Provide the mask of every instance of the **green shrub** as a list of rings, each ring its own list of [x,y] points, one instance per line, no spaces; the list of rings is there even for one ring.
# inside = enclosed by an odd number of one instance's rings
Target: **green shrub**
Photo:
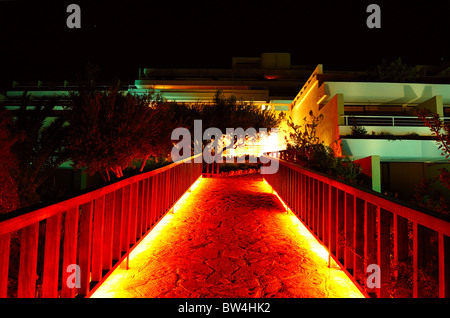
[[[368,133],[367,130],[363,127],[355,125],[354,124],[351,128],[351,135],[357,137],[365,136],[369,134]]]
[[[325,145],[316,135],[316,131],[317,127],[323,119],[323,115],[315,116],[311,110],[309,116],[309,121],[305,116],[304,121],[303,130],[301,125],[295,125],[292,121],[288,121],[288,125],[292,131],[286,140],[287,144],[286,148],[289,158],[296,158],[296,163],[316,171],[321,172],[340,179],[355,183],[359,181],[359,177],[361,170],[360,166],[352,161],[349,157],[337,157],[331,147]]]

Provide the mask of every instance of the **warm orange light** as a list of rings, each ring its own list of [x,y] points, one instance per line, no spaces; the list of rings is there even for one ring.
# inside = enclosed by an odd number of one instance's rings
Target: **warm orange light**
[[[317,102],[318,105],[322,103],[328,96],[326,95],[324,95],[321,97],[320,98]]]
[[[168,213],[151,231],[129,255],[129,270],[120,265],[105,281],[91,297],[100,298],[117,297],[121,298],[136,297],[146,297],[150,294],[154,295],[159,293],[159,289],[165,286],[148,280],[141,272],[146,265],[152,271],[156,272],[164,269],[163,263],[156,260],[171,253],[164,253],[172,248],[180,234],[173,229],[186,226],[185,212],[188,216],[198,202],[198,198],[206,187],[210,186],[214,179],[205,179],[199,178],[191,188],[194,195],[188,191],[177,203],[174,208],[174,214]],[[287,231],[292,240],[293,244],[297,244],[308,251],[307,260],[302,266],[310,266],[309,270],[313,270],[326,279],[322,285],[317,287],[326,290],[325,297],[347,297],[351,298],[364,297],[358,289],[346,275],[343,271],[334,266],[328,268],[328,254],[326,250],[314,237],[293,213],[287,208],[287,213],[279,212],[275,213],[276,223],[282,226],[283,230]],[[268,183],[262,181],[257,183],[257,192],[271,193],[272,189]],[[150,289],[150,293],[146,293],[146,289]],[[280,199],[285,206],[284,202]]]
[[[204,181],[201,176],[191,187],[191,190],[186,192],[175,204],[173,207],[173,213],[167,213],[147,235],[133,250],[128,257],[128,268],[127,270],[125,264],[120,264],[114,271],[90,297],[91,298],[126,298],[135,297],[135,295],[122,288],[118,288],[128,277],[132,277],[136,274],[138,267],[135,265],[146,261],[147,256],[153,249],[153,248],[165,240],[165,237],[170,236],[170,228],[173,224],[173,219],[177,210],[182,208],[190,196],[192,191]],[[126,258],[125,260],[121,263],[126,263]]]
[[[325,247],[314,237],[308,229],[299,219],[264,178],[265,184],[278,198],[286,210],[287,213],[280,215],[280,222],[286,225],[286,228],[293,228],[297,230],[298,237],[301,242],[302,246],[309,250],[316,264],[323,264],[315,269],[322,273],[322,275],[327,276],[329,281],[338,286],[339,295],[330,297],[363,298],[365,297],[358,288],[333,260],[329,258],[329,253]],[[330,260],[333,266],[329,267],[324,265],[329,263]]]
[[[282,222],[286,224],[288,228],[294,227],[303,237],[307,239],[308,245],[309,250],[322,259],[323,261],[328,262],[329,260],[329,253],[315,238],[293,212],[282,199],[274,189],[272,189],[274,194],[277,196],[279,200],[287,211],[286,215],[283,217]],[[264,178],[265,184],[269,187],[271,187],[265,179]]]

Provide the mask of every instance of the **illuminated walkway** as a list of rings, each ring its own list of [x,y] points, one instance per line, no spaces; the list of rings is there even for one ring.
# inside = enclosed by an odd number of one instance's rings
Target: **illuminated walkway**
[[[291,212],[287,213],[269,186],[259,175],[252,175],[214,179],[199,179],[190,194],[186,196],[176,205],[174,214],[169,213],[131,254],[129,261],[129,269],[118,268],[94,294],[93,297],[309,297],[362,297],[362,295],[342,271],[335,267],[328,268],[328,254]]]

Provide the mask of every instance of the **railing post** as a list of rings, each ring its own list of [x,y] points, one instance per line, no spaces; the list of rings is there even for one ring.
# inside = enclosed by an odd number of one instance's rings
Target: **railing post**
[[[436,251],[432,247],[431,241],[432,235],[436,233],[427,227],[421,225],[416,222],[413,222],[413,269],[414,273],[413,280],[413,297],[434,296],[438,295],[424,295],[420,292],[423,292],[422,284],[427,277],[419,276],[420,272],[424,275],[423,270],[428,266],[434,266],[431,264],[427,264],[427,261],[430,260],[436,259],[436,254],[432,253]],[[432,275],[431,271],[426,275]],[[433,279],[437,277],[429,277],[429,279]]]
[[[102,276],[102,272],[103,238],[104,214],[104,196],[102,196],[94,200],[94,209],[93,232],[93,239],[92,250],[92,260],[91,281],[97,282],[101,280]]]
[[[136,240],[137,242],[140,238],[143,232],[143,212],[144,184],[144,180],[140,180],[137,184],[138,189],[137,194],[137,199],[136,230]]]
[[[378,220],[377,225],[377,263],[380,269],[380,274],[381,288],[377,289],[378,296],[384,298],[389,297],[386,286],[389,285],[390,277],[390,234],[391,216],[389,212],[384,210],[377,207]]]
[[[330,220],[329,227],[329,249],[330,253],[336,255],[337,247],[337,195],[337,191],[338,191],[335,187],[331,186],[330,185],[329,196],[329,222]]]
[[[421,254],[420,252],[421,248],[419,240],[419,226],[421,226],[416,223],[418,222],[413,222],[413,298],[417,298],[418,296],[418,268],[419,258],[421,258]]]
[[[113,232],[114,233],[113,238],[113,245],[112,260],[118,260],[121,258],[121,254],[122,248],[121,249],[123,230],[122,224],[123,222],[123,213],[124,215],[123,206],[123,196],[124,188],[119,188],[121,189],[116,190],[114,195],[115,201],[114,211]]]
[[[323,242],[324,236],[323,232],[324,228],[324,213],[323,198],[324,194],[323,189],[323,183],[322,181],[318,181],[317,187],[318,185],[317,193],[318,191],[317,201],[318,213],[317,234],[318,238]]]
[[[317,180],[313,178],[311,178],[311,195],[312,193],[311,200],[311,228],[313,232],[313,233],[317,235],[317,186]]]
[[[39,231],[39,221],[22,229],[22,234],[20,250],[20,257],[19,272],[18,283],[17,298],[35,298],[36,286],[36,277],[37,255]]]
[[[291,169],[288,169],[287,171],[287,175],[286,192],[286,198],[287,206],[290,208],[292,208],[292,200],[291,196],[292,192],[292,173]]]
[[[377,213],[377,207],[365,201],[364,204],[364,262],[364,266],[365,272],[370,264],[377,264],[377,250],[376,231],[376,227],[377,221],[376,223]]]
[[[307,199],[307,191],[306,178],[307,178],[305,174],[301,173],[301,217],[304,222],[305,223],[306,223]]]
[[[361,282],[365,280],[364,255],[365,237],[364,233],[365,225],[365,219],[364,215],[365,209],[365,201],[355,196],[355,200],[354,207],[355,205],[354,226],[354,236],[355,250],[354,277]]]
[[[74,298],[76,289],[75,290],[74,286],[69,286],[69,276],[73,273],[69,270],[69,266],[77,263],[77,245],[78,231],[79,211],[79,207],[77,206],[72,208],[67,211],[65,216],[63,256],[62,281],[61,298]],[[76,283],[75,276],[72,283]]]
[[[344,259],[344,265],[349,272],[353,274],[355,253],[354,240],[354,197],[346,192],[345,195],[345,210],[344,215],[345,213],[344,220],[344,238],[345,242],[344,244],[345,248]]]
[[[312,228],[313,224],[313,211],[312,213],[314,201],[313,198],[313,179],[312,177],[308,177],[307,180],[307,187],[308,191],[307,202],[307,223],[310,228]]]
[[[322,239],[324,246],[330,247],[329,246],[329,222],[330,224],[329,215],[329,185],[324,182],[322,183],[323,189],[323,199],[322,203],[323,209],[323,224],[322,233],[323,237]]]
[[[345,243],[345,191],[338,189],[337,192],[337,196],[336,227],[336,241],[337,245],[336,250],[336,256],[340,263],[344,265]]]
[[[150,199],[149,207],[150,209],[150,216],[149,221],[150,227],[154,227],[153,226],[155,223],[155,209],[156,199],[155,195],[156,183],[156,179],[155,181],[156,176],[152,176],[150,181],[151,185],[151,190],[149,199]]]
[[[122,230],[121,245],[121,252],[125,252],[126,253],[129,249],[129,242],[130,218],[130,214],[131,198],[130,194],[131,190],[131,185],[128,185],[123,188],[122,207],[122,217],[121,226]]]
[[[439,298],[450,298],[450,238],[447,236],[439,233],[438,238],[438,247],[439,253],[438,251],[439,271]]]
[[[59,263],[60,248],[61,226],[61,221],[62,215],[58,214],[46,220],[45,245],[44,257],[43,272],[42,297],[47,298],[58,298],[58,285]]]
[[[10,243],[11,233],[0,235],[0,298],[7,298],[8,275],[9,265],[10,247]]]
[[[406,219],[394,213],[393,216],[394,243],[394,253],[393,251],[395,269],[394,272],[395,277],[399,277],[402,273],[400,272],[402,267],[398,266],[403,262],[407,260],[408,256],[408,224]]]
[[[162,208],[162,197],[161,193],[162,183],[162,179],[161,174],[157,174],[159,175],[156,175],[156,187],[155,200],[156,206],[155,215],[156,217],[155,222],[159,220],[160,218]]]
[[[141,236],[145,234],[148,230],[149,229],[148,220],[148,186],[149,182],[148,178],[143,180],[143,202],[142,217],[142,221]]]
[[[103,238],[103,247],[102,266],[102,270],[107,270],[111,269],[112,265],[113,239],[114,215],[114,205],[115,193],[114,191],[105,195],[104,223]]]
[[[137,226],[137,222],[138,192],[138,184],[139,183],[135,182],[130,185],[130,199],[131,201],[129,215],[129,243],[128,241],[129,246],[132,246],[136,241]]]
[[[89,289],[91,266],[91,256],[92,240],[93,202],[91,201],[87,203],[82,205],[81,209],[79,229],[78,256],[78,260],[80,268],[80,288],[78,292],[79,295],[86,295],[89,293]]]
[[[298,216],[300,216],[300,199],[301,195],[300,190],[300,173],[296,171],[295,172],[295,189],[294,193],[295,201],[295,214]]]
[[[171,174],[170,170],[168,170],[163,173],[165,173],[165,177],[164,182],[165,183],[164,188],[164,194],[165,202],[164,211],[168,211],[167,210],[170,206],[170,174]]]

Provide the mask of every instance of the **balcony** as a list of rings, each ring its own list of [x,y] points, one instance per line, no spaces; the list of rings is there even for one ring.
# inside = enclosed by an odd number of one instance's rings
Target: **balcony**
[[[423,122],[419,118],[412,116],[379,116],[357,115],[343,115],[344,120],[344,124],[338,127],[340,136],[348,136],[352,135],[352,127],[357,126],[365,129],[370,137],[370,140],[380,134],[386,133],[394,135],[396,139],[405,136],[418,135],[417,137],[421,139],[424,137],[432,137],[433,135],[428,127],[425,127]],[[445,123],[450,122],[450,117],[442,117]]]

